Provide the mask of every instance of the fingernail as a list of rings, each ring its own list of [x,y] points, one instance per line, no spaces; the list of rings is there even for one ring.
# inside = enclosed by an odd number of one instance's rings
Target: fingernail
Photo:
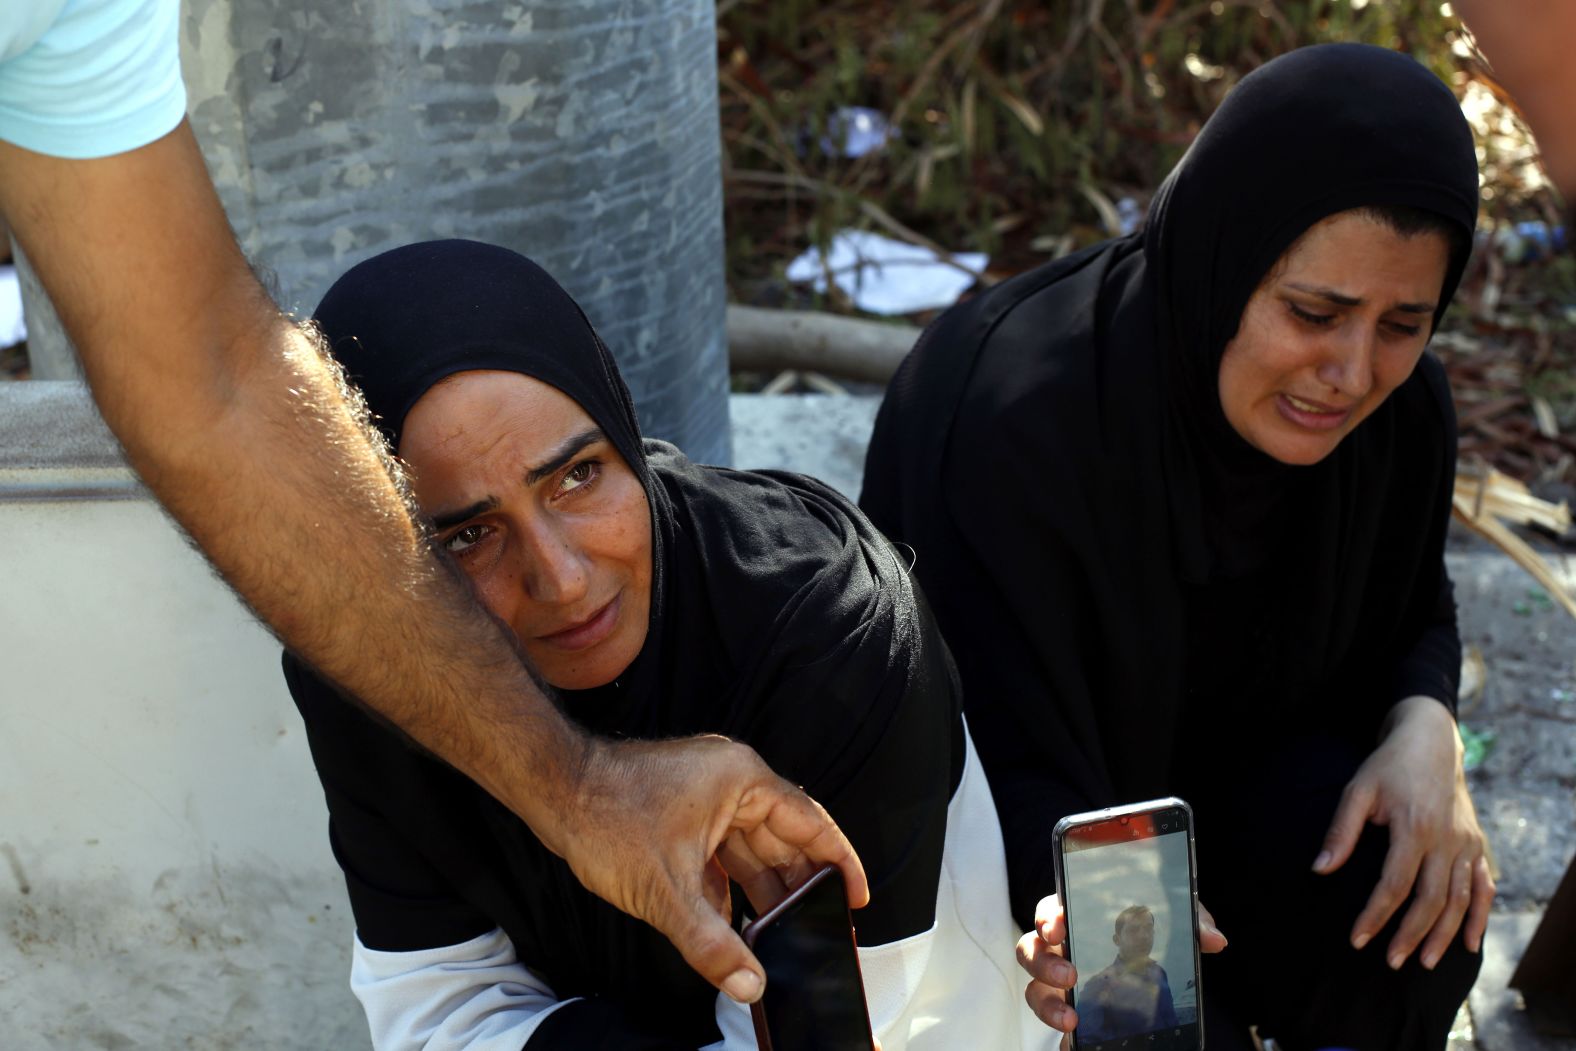
[[[1357,934],[1354,938],[1352,942],[1354,949],[1360,951],[1368,944],[1371,939],[1371,935],[1365,932]]]
[[[744,1004],[750,1004],[759,999],[762,993],[763,983],[761,977],[747,969],[740,969],[729,976],[723,984],[723,991],[735,1001]]]
[[[1076,978],[1074,968],[1069,964],[1059,964],[1053,970],[1053,980],[1060,986],[1066,988],[1075,984]]]
[[[1424,968],[1428,970],[1433,970],[1437,963],[1439,958],[1438,953],[1431,953],[1424,955],[1421,959],[1421,963]]]
[[[1398,970],[1402,967],[1405,957],[1403,953],[1397,952],[1389,957],[1387,962],[1392,970]]]
[[[1315,872],[1321,872],[1329,863],[1333,855],[1327,850],[1321,852],[1314,861],[1312,867]]]

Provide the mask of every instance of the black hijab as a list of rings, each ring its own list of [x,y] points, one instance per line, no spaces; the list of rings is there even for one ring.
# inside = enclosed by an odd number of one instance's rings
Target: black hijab
[[[832,814],[859,850],[871,879],[872,905],[857,916],[862,942],[887,943],[931,926],[947,801],[960,773],[958,694],[950,660],[897,555],[848,500],[812,478],[693,465],[668,443],[641,439],[635,408],[606,348],[570,296],[536,264],[499,246],[455,240],[410,245],[352,267],[328,292],[314,316],[331,350],[363,392],[382,432],[396,449],[408,410],[433,384],[456,372],[499,369],[538,378],[576,400],[642,481],[651,509],[654,563],[649,635],[638,657],[613,684],[558,695],[575,720],[603,734],[654,739],[715,731],[750,743],[780,774],[806,787]],[[456,944],[499,925],[522,960],[562,997],[585,996],[593,1006],[556,1011],[549,1023],[566,1046],[642,1046],[652,1036],[690,1047],[714,1038],[713,992],[659,934],[584,891],[561,860],[547,851],[520,821],[457,772],[406,744],[287,656],[287,679],[303,715],[332,816],[331,838],[346,873],[362,942],[372,948],[403,950]]]
[[[1392,702],[1419,692],[1453,705],[1459,650],[1442,556],[1455,454],[1453,411],[1441,368],[1432,356],[1319,465],[1288,468],[1249,446],[1227,423],[1215,390],[1221,356],[1253,291],[1274,261],[1317,220],[1362,205],[1403,205],[1441,214],[1469,239],[1476,215],[1477,175],[1471,134],[1451,92],[1416,61],[1377,47],[1332,44],[1290,52],[1242,79],[1156,194],[1144,232],[1094,247],[1010,280],[938,318],[894,379],[875,427],[861,504],[879,527],[917,549],[916,571],[958,660],[970,723],[1002,815],[1015,913],[1024,922],[1051,885],[1050,831],[1058,815],[1176,791],[1185,725],[1274,736],[1319,718],[1368,743]],[[1466,260],[1452,257],[1439,302],[1442,313]],[[1209,757],[1230,768],[1235,752]]]

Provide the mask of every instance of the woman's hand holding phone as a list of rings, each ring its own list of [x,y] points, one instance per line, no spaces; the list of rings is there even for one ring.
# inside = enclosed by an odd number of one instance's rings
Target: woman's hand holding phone
[[[1076,984],[1077,974],[1071,963],[1065,959],[1064,944],[1066,934],[1065,913],[1056,894],[1040,899],[1036,910],[1035,929],[1022,937],[1017,944],[1018,963],[1031,977],[1025,991],[1025,998],[1033,1012],[1048,1026],[1069,1035],[1077,1025],[1077,1012],[1066,1003],[1066,992]],[[1214,953],[1226,948],[1227,940],[1216,926],[1210,913],[1199,904],[1199,947],[1202,952]],[[1069,1047],[1069,1041],[1064,1034],[1062,1048]]]
[[[1064,958],[1065,918],[1058,896],[1054,894],[1041,899],[1037,906],[1034,930],[1024,934],[1017,944],[1017,962],[1031,977],[1024,994],[1027,1002],[1038,1018],[1048,1026],[1065,1034],[1070,1033],[1076,1025],[1077,1013],[1065,1003],[1066,992],[1076,984],[1076,972],[1072,964]],[[1064,1036],[1063,1046],[1068,1045]]]

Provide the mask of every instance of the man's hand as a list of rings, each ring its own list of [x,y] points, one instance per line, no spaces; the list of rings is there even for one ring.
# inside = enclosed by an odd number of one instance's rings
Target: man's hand
[[[1473,953],[1480,949],[1495,888],[1485,852],[1485,841],[1465,782],[1460,738],[1452,715],[1435,699],[1418,696],[1401,701],[1392,709],[1382,743],[1360,768],[1344,792],[1313,870],[1321,874],[1331,873],[1347,862],[1367,821],[1389,828],[1390,842],[1381,878],[1350,932],[1353,948],[1362,949],[1415,889],[1415,897],[1387,951],[1387,963],[1397,970],[1422,941],[1421,963],[1432,970],[1465,922],[1466,945]]]
[[[729,924],[728,876],[739,882],[759,911],[770,907],[826,863],[841,869],[851,905],[861,907],[869,898],[865,874],[849,842],[817,803],[771,771],[752,749],[719,736],[662,742],[597,742],[586,763],[573,804],[542,840],[564,857],[583,884],[617,907],[652,924],[668,936],[694,969],[738,1002],[758,1000],[765,981],[761,966]]]
[[[1064,1034],[1061,1046],[1064,1050],[1070,1046],[1069,1036],[1077,1026],[1077,1012],[1066,1003],[1066,992],[1076,986],[1077,974],[1072,964],[1065,959],[1066,916],[1056,894],[1041,899],[1036,908],[1035,929],[1024,935],[1017,944],[1017,957],[1020,967],[1030,975],[1031,979],[1025,990],[1025,999],[1040,1021]],[[1200,950],[1205,953],[1218,953],[1226,947],[1227,939],[1217,928],[1209,911],[1200,904],[1198,934]]]

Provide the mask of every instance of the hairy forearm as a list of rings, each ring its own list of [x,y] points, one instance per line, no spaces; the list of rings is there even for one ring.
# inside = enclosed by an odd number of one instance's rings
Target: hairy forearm
[[[227,349],[197,384],[182,384],[179,400],[142,390],[130,373],[100,382],[96,360],[84,360],[93,387],[116,392],[101,400],[106,418],[150,487],[238,592],[289,646],[337,683],[535,823],[563,805],[559,788],[572,784],[579,736],[531,680],[505,633],[476,605],[467,586],[430,552],[395,479],[307,336],[260,302],[252,316],[267,322]],[[522,794],[521,774],[536,790]]]
[[[160,140],[125,154],[82,162],[52,158],[0,143],[0,204],[72,337],[99,408],[149,487],[238,592],[290,647],[356,697],[474,779],[527,820],[554,847],[562,838],[555,818],[571,804],[589,743],[534,684],[506,634],[474,601],[468,587],[427,549],[394,472],[312,339],[277,311],[240,254],[186,124]]]
[[[99,401],[138,472],[236,590],[291,648],[355,696],[537,824],[565,807],[562,791],[573,784],[583,739],[535,685],[504,631],[479,608],[465,583],[430,552],[389,462],[359,423],[359,415],[309,337],[241,281],[239,294],[254,296],[252,307],[220,303],[220,314],[254,318],[235,343],[207,356],[207,367],[189,372],[196,381],[178,384],[179,398],[157,389],[159,369],[115,368],[96,354],[83,357],[93,389],[115,392]],[[522,794],[521,779],[535,789]]]

